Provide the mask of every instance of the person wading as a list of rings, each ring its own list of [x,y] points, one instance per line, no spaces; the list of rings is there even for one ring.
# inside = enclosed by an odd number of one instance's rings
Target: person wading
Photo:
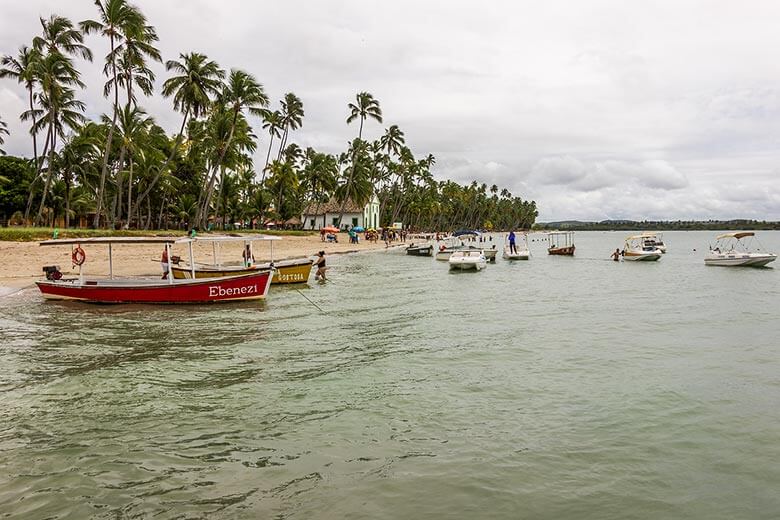
[[[517,254],[516,243],[516,237],[513,231],[510,231],[508,238],[509,239],[510,253]]]
[[[318,258],[315,264],[317,268],[317,270],[315,275],[315,279],[327,280],[326,279],[325,273],[327,269],[325,257],[325,252],[321,250],[318,254]]]

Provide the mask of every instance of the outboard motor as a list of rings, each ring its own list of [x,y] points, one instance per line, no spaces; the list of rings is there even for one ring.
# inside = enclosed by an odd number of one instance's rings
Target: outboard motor
[[[59,270],[59,266],[44,266],[43,271],[45,274],[47,280],[59,280],[62,278],[62,274]]]

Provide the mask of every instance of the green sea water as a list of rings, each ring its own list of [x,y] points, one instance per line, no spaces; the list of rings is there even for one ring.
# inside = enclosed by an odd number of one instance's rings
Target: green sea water
[[[173,307],[101,306],[43,301],[35,288],[0,299],[0,518],[312,518],[669,519],[780,518],[780,269],[736,269],[704,266],[703,253],[714,232],[667,232],[664,237],[670,252],[657,263],[615,263],[607,259],[626,233],[576,233],[577,257],[547,257],[543,242],[531,241],[532,260],[512,263],[501,260],[479,273],[449,273],[445,262],[403,255],[401,250],[330,258],[329,282],[299,288],[324,314],[294,289],[273,287],[266,303]],[[759,233],[766,248],[780,252],[780,232]]]

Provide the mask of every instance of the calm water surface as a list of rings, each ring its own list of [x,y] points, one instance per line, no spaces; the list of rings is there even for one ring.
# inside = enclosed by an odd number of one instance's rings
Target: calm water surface
[[[664,233],[669,253],[658,263],[614,263],[606,259],[626,233],[577,233],[577,258],[548,257],[541,242],[531,242],[533,257],[529,262],[498,262],[479,273],[449,274],[446,263],[391,252],[331,258],[330,282],[301,289],[327,313],[321,313],[294,290],[273,288],[267,303],[192,307],[96,306],[43,302],[35,289],[0,299],[0,518],[379,518],[689,519],[778,518],[780,509],[780,371],[779,270],[705,267],[702,254],[713,232]],[[768,250],[780,251],[780,232],[759,233]]]

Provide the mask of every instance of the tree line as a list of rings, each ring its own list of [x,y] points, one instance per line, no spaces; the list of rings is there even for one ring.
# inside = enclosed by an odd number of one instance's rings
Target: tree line
[[[168,135],[138,101],[153,95],[158,82],[151,64],[163,62],[156,31],[139,8],[122,0],[95,0],[96,17],[76,23],[58,14],[40,20],[41,32],[15,53],[0,58],[0,77],[15,81],[24,89],[27,107],[19,119],[29,125],[32,158],[0,157],[0,211],[14,222],[53,225],[60,218],[66,227],[89,216],[91,227],[152,228],[230,226],[234,222],[262,226],[269,222],[283,222],[300,217],[306,207],[316,207],[335,198],[343,215],[350,200],[362,207],[376,194],[380,202],[381,223],[400,222],[419,229],[492,228],[531,227],[537,216],[536,205],[495,186],[436,181],[431,173],[435,157],[416,158],[408,147],[402,130],[394,124],[373,142],[362,137],[366,123],[384,123],[380,102],[369,92],[359,92],[347,106],[346,123],[357,125],[357,136],[348,143],[345,152],[332,154],[298,146],[293,139],[305,120],[303,101],[293,93],[285,93],[275,109],[262,84],[250,73],[237,68],[227,70],[200,52],[187,52],[163,63],[168,74],[159,90],[182,119],[176,134]],[[94,121],[85,118],[86,105],[79,98],[85,86],[76,62],[94,60],[93,51],[86,43],[89,35],[100,37],[108,51],[103,60],[104,96],[111,102],[111,111]],[[261,142],[258,134],[268,136],[264,165],[252,159]],[[0,118],[0,147],[8,134],[7,124]]]

